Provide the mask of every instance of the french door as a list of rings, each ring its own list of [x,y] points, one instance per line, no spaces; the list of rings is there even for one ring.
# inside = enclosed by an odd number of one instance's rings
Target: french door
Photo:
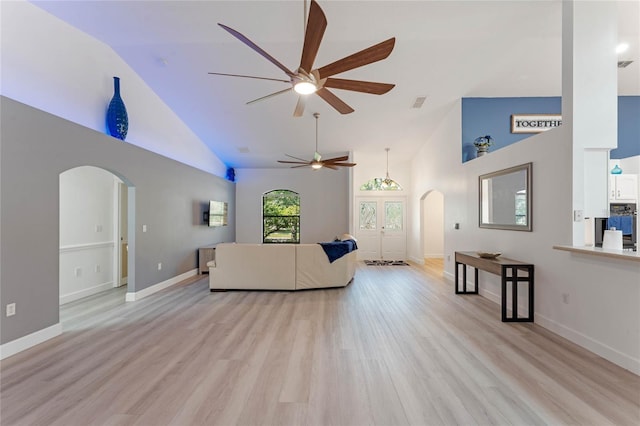
[[[356,236],[358,240],[358,258],[362,260],[406,260],[406,212],[405,205],[407,200],[403,197],[356,197],[357,211]]]

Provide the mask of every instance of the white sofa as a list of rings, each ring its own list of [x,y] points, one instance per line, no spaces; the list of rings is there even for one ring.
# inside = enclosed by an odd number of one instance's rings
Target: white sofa
[[[331,263],[320,244],[245,244],[223,243],[216,246],[214,261],[209,262],[209,285],[211,291],[233,289],[276,290],[296,290],[316,288],[343,287],[349,284],[355,275],[356,263],[356,251],[351,252]]]

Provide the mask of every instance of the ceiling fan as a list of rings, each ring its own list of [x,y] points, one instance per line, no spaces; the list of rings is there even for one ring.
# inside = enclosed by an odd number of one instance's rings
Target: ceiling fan
[[[279,79],[246,75],[230,74],[212,72],[208,74],[259,79],[289,83],[291,87],[248,102],[249,104],[270,98],[293,90],[300,95],[294,111],[294,117],[299,117],[303,115],[305,104],[305,95],[315,93],[343,115],[355,111],[327,88],[339,89],[379,95],[386,93],[396,86],[392,84],[335,78],[331,76],[344,72],[387,58],[394,48],[395,41],[394,37],[375,45],[317,69],[312,68],[327,25],[325,14],[315,0],[311,0],[305,34],[300,66],[294,73],[242,34],[226,25],[217,24],[283,71],[289,79]]]
[[[315,170],[325,167],[336,171],[340,167],[352,167],[356,165],[355,163],[344,162],[348,160],[348,156],[335,157],[330,159],[322,160],[322,156],[318,153],[318,119],[320,114],[316,112],[313,115],[316,121],[316,142],[314,155],[312,160],[308,161],[304,159],[286,154],[286,156],[300,161],[277,160],[279,163],[294,164],[291,168],[310,167]]]

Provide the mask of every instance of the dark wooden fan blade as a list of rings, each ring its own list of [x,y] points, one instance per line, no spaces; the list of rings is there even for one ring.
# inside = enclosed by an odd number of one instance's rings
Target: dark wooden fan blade
[[[261,101],[278,95],[288,92],[292,90],[292,86],[291,88],[286,89],[276,92],[270,94],[256,99],[250,101],[246,103],[247,105]]]
[[[307,72],[311,71],[327,25],[326,16],[315,0],[311,0],[310,9],[307,24],[304,43],[303,47],[300,67]]]
[[[343,156],[339,157],[336,157],[324,160],[324,162],[335,162],[346,161],[348,160],[348,156]]]
[[[372,63],[382,60],[389,56],[395,45],[395,38],[390,38],[390,39],[351,55],[325,66],[317,70],[321,79]]]
[[[334,170],[338,170],[338,168],[333,165],[325,163],[323,163],[323,167],[328,168]]]
[[[311,164],[307,161],[292,161],[278,160],[279,163],[290,164],[304,164],[306,165]]]
[[[304,162],[309,163],[309,161],[298,157],[293,156],[286,154],[285,155],[285,156],[299,160]]]
[[[346,90],[354,91],[379,95],[386,93],[395,87],[395,84],[380,83],[345,79],[329,78],[324,82],[324,87]]]
[[[354,111],[352,108],[327,89],[323,87],[323,88],[318,89],[315,93],[337,110],[339,112],[342,114],[348,114]]]
[[[219,27],[220,26],[252,49],[268,60],[279,68],[286,73],[290,77],[294,76],[294,73],[254,43],[242,34],[235,30],[225,25],[218,23]]]
[[[306,165],[295,166],[290,167],[292,168],[297,168],[306,167],[310,166],[310,164],[304,164]]]
[[[300,117],[303,115],[305,107],[306,101],[306,97],[304,96],[299,96],[298,99],[293,115],[295,117]]]
[[[345,163],[338,162],[334,163],[330,163],[335,166],[346,167],[353,167],[357,165],[356,163]]]
[[[290,80],[278,79],[261,77],[244,75],[231,74],[223,73],[210,72],[207,74],[216,75],[226,76],[237,77],[248,78],[265,80],[276,81],[280,82],[291,83],[291,81]]]

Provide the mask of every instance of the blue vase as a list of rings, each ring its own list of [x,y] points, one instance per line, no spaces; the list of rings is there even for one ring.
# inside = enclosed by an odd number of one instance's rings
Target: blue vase
[[[618,174],[622,174],[622,169],[616,164],[614,168],[611,170],[611,174],[615,174],[614,175]]]
[[[235,170],[232,168],[227,168],[226,175],[226,179],[232,182],[235,182]]]
[[[120,81],[119,77],[114,77],[114,94],[109,104],[106,120],[107,122],[107,128],[110,135],[119,139],[124,140],[128,131],[128,117],[125,105],[120,95]]]

